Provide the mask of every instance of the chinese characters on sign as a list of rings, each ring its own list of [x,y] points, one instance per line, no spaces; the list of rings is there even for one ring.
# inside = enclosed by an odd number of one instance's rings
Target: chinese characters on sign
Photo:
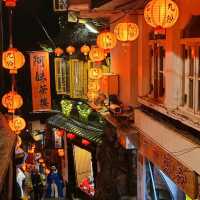
[[[49,56],[48,52],[34,52],[30,53],[30,61],[31,73],[32,93],[32,99],[33,111],[51,110],[51,99],[50,84],[50,80],[49,61]]]
[[[166,151],[157,144],[153,142],[150,138],[143,135],[140,135],[140,151],[146,158],[150,160],[168,176],[186,193],[192,198],[196,198],[197,194],[197,190],[196,185],[197,187],[196,177],[195,173],[173,157],[173,156]]]

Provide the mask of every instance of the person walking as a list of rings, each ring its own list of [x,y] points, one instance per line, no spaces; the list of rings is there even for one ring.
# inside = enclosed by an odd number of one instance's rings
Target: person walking
[[[55,166],[52,166],[51,170],[53,171],[47,176],[47,198],[55,198],[57,199],[62,198],[64,197],[63,193],[64,183],[62,178]]]
[[[41,177],[38,170],[36,169],[35,168],[32,172],[31,176],[33,188],[34,196],[34,200],[41,200],[42,196],[42,184]]]

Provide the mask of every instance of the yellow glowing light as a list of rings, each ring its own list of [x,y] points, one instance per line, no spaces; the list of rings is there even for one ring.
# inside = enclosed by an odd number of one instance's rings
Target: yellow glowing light
[[[133,41],[137,39],[139,35],[139,29],[137,24],[133,23],[129,22],[131,23],[127,23],[123,22],[125,23],[119,23],[115,26],[114,31],[115,34],[117,39],[120,41],[126,42],[127,41]]]
[[[170,0],[151,0],[146,6],[144,10],[144,17],[146,22],[151,26],[157,28],[155,27],[169,28],[173,26],[176,22],[178,20],[179,14],[179,10],[177,5],[174,1]]]

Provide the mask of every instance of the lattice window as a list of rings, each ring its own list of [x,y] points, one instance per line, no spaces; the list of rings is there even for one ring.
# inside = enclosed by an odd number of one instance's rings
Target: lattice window
[[[53,0],[53,8],[55,12],[60,12],[67,11],[67,6],[68,0]]]
[[[149,93],[152,98],[158,99],[162,100],[165,94],[165,78],[164,74],[165,58],[165,48],[163,45],[153,44],[151,45],[150,46],[150,91]]]
[[[184,82],[183,80],[184,86],[183,84],[184,92],[184,97],[185,95],[184,102],[184,106],[188,108],[188,109],[196,114],[197,112],[199,115],[200,111],[200,44],[185,44],[184,46],[183,44],[184,59],[183,57],[184,63]]]

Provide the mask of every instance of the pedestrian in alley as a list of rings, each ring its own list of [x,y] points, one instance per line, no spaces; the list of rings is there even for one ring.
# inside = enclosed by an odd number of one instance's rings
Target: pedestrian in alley
[[[36,169],[35,168],[32,172],[31,176],[33,188],[34,196],[34,200],[41,200],[42,196],[42,182],[41,177],[38,170]]]
[[[47,177],[47,190],[46,197],[48,198],[52,198],[59,199],[64,197],[63,193],[64,183],[62,177],[58,172],[58,171],[55,166],[52,166],[51,171],[51,172]]]

